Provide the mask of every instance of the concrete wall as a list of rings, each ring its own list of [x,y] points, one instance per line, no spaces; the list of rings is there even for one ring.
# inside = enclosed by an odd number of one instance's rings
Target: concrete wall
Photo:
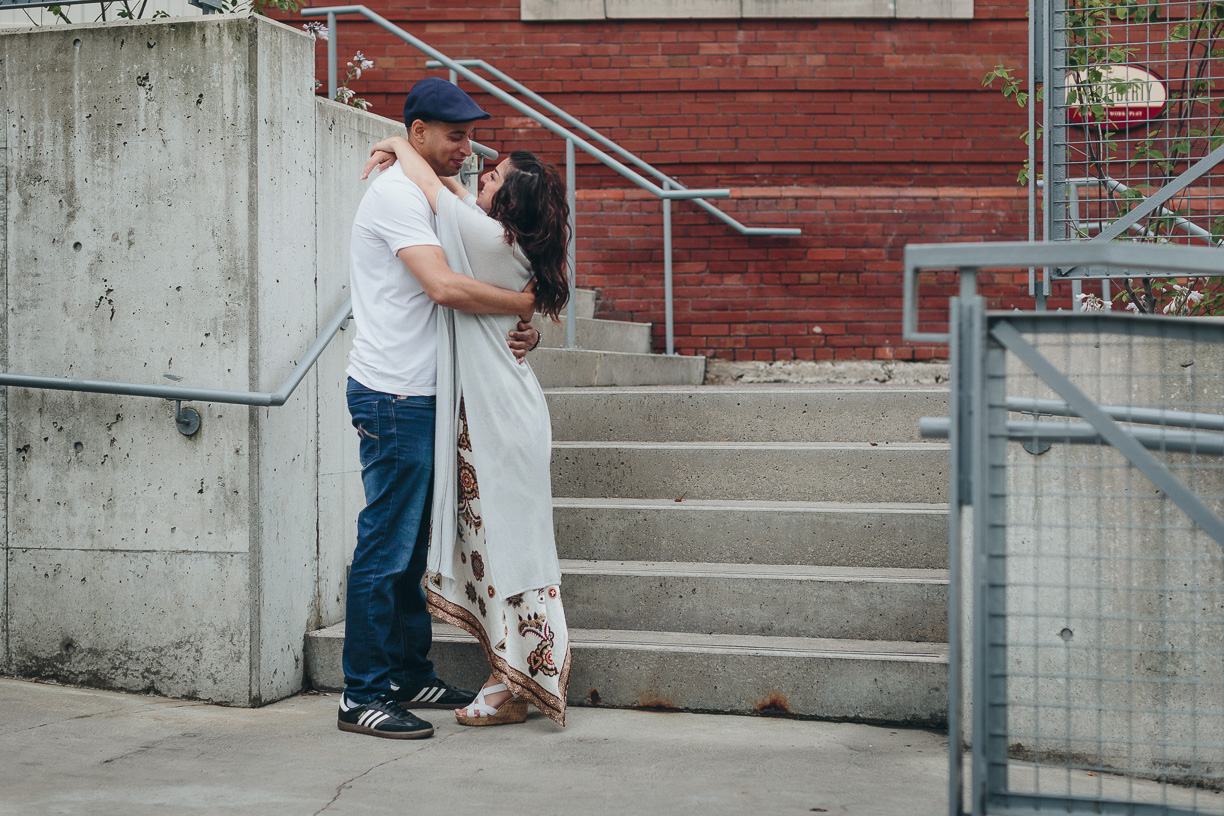
[[[296,30],[261,18],[214,16],[192,20],[55,27],[0,33],[6,214],[0,236],[5,305],[0,364],[14,372],[241,390],[275,391],[346,294],[348,226],[364,186],[356,177],[370,140],[394,131],[397,124],[314,97],[314,42]],[[203,427],[190,439],[175,430],[172,405],[160,400],[10,388],[1,429],[6,493],[3,672],[242,704],[275,700],[301,688],[304,633],[336,618],[361,483],[341,416],[344,346],[334,343],[320,372],[311,373],[284,407],[263,409],[197,403]]]
[[[319,479],[318,510],[318,625],[326,626],[343,620],[347,570],[356,538],[356,517],[365,503],[357,451],[357,437],[351,426],[345,397],[347,354],[351,347],[351,330],[341,332],[320,358],[318,367]],[[366,185],[356,182],[371,145],[388,135],[403,134],[402,124],[330,101],[319,99],[316,124],[318,180],[316,206],[320,226],[317,261],[319,292],[336,294],[320,298],[318,320],[325,322],[348,294],[350,224]]]
[[[62,25],[61,21],[45,7],[33,7],[24,9],[0,9],[0,28],[7,27],[47,26]],[[145,7],[144,19],[151,19],[154,13],[161,11],[171,17],[195,17],[202,16],[202,10],[192,5],[186,0],[150,0]],[[61,7],[66,15],[75,23],[94,22],[99,17],[100,3],[89,3],[84,5]],[[108,14],[109,18],[117,19],[113,12],[120,7],[116,6]]]

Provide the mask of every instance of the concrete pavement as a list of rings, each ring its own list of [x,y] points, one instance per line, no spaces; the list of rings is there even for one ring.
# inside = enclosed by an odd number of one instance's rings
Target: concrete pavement
[[[493,812],[595,816],[606,814],[830,814],[931,816],[946,813],[946,737],[931,731],[795,720],[571,707],[563,730],[535,711],[524,725],[478,729],[458,727],[446,712],[420,712],[438,728],[434,738],[417,741],[382,740],[339,732],[335,726],[336,695],[302,695],[259,709],[226,708],[195,702],[0,679],[0,814],[124,814],[288,814],[477,814]]]

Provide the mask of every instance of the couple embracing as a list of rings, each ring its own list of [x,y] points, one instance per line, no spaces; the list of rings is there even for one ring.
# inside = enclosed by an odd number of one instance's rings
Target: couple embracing
[[[358,538],[348,581],[343,662],[346,686],[337,715],[340,730],[398,739],[429,737],[434,727],[408,709],[452,708],[460,725],[483,725],[523,722],[529,702],[563,726],[570,660],[553,529],[550,476],[551,430],[545,395],[523,356],[540,341],[531,314],[558,315],[569,297],[565,268],[569,210],[558,170],[525,151],[515,152],[482,177],[479,196],[471,196],[453,178],[469,154],[475,122],[490,118],[467,94],[442,79],[428,78],[414,85],[404,105],[408,138],[394,137],[376,145],[365,170],[382,169],[362,199],[352,229],[350,269],[355,330],[346,398],[358,438],[366,505],[358,517]],[[490,665],[490,677],[476,695],[437,678],[428,655],[432,639],[431,614],[476,636]]]

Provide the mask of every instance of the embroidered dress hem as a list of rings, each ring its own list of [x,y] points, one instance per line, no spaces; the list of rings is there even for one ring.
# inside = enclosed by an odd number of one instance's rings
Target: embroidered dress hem
[[[440,594],[431,585],[427,593],[427,605],[431,614],[438,619],[462,629],[478,640],[494,675],[505,684],[514,695],[528,700],[552,720],[561,726],[565,726],[566,700],[571,664],[570,648],[568,642],[559,675],[559,694],[554,694],[545,689],[527,674],[515,668],[503,657],[495,653],[487,634],[475,615],[464,607],[447,600]]]
[[[426,598],[427,609],[436,617],[461,628],[478,639],[494,675],[516,695],[533,703],[552,720],[564,726],[571,653],[559,584],[552,584],[507,596],[499,591],[492,567],[487,561],[486,520],[483,516],[477,474],[471,458],[472,445],[463,399],[459,400],[456,505],[452,511],[457,515],[455,544],[451,557],[452,579],[436,571],[428,574]],[[556,656],[563,656],[558,666]]]

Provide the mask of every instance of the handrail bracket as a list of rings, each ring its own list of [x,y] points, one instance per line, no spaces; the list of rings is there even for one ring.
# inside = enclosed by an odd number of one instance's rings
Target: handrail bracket
[[[198,431],[201,425],[201,419],[199,413],[191,407],[183,408],[181,404],[181,400],[175,400],[175,421],[177,428],[182,435],[189,437],[194,436]]]

